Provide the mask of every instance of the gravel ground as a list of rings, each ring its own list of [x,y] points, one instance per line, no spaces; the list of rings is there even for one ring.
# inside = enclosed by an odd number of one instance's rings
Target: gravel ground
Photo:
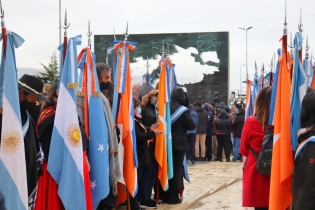
[[[214,210],[218,209],[225,210],[242,210],[246,209],[241,206],[242,184],[241,178],[242,176],[242,162],[201,162],[193,165],[189,164],[189,168],[190,183],[185,182],[185,190],[183,194],[183,200],[182,204],[172,205],[164,204],[157,209],[162,210],[183,210],[187,209],[210,210]],[[126,206],[118,208],[118,210],[126,209]],[[247,210],[252,210],[252,208],[247,208]]]

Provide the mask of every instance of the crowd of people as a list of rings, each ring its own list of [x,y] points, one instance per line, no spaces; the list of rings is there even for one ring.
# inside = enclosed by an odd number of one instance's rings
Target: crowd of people
[[[240,140],[245,119],[244,105],[241,101],[237,101],[231,106],[226,106],[224,102],[218,104],[210,103],[211,104],[206,103],[202,104],[202,100],[188,105],[191,116],[197,125],[195,129],[187,132],[186,136],[188,143],[186,157],[187,161],[190,160],[192,164],[201,161],[201,162],[208,161],[218,161],[223,162],[224,158],[227,162],[231,162],[231,154],[233,157],[232,161],[236,162],[242,160],[239,150],[240,144]]]
[[[182,202],[181,194],[184,188],[183,183],[183,164],[184,158],[192,163],[208,161],[242,161],[242,156],[246,157],[243,173],[243,206],[251,206],[257,209],[268,209],[270,184],[270,176],[259,174],[256,169],[256,158],[251,150],[259,153],[262,145],[262,141],[265,134],[268,121],[271,92],[271,87],[263,88],[257,97],[254,116],[245,119],[245,111],[243,102],[235,102],[231,107],[222,102],[218,104],[198,102],[189,103],[186,92],[181,87],[175,87],[171,92],[170,114],[178,113],[171,125],[172,134],[173,176],[169,181],[168,190],[164,191],[158,183],[157,174],[158,166],[155,156],[155,151],[156,136],[161,135],[160,126],[157,122],[158,111],[157,102],[159,91],[158,84],[155,88],[149,84],[144,83],[133,98],[137,156],[139,165],[137,169],[138,189],[136,196],[130,196],[131,210],[142,210],[148,208],[156,208],[163,203],[177,204]],[[58,186],[47,168],[50,148],[54,126],[54,122],[58,101],[57,84],[45,85],[41,79],[30,75],[23,75],[19,81],[19,96],[22,124],[29,122],[27,131],[24,137],[29,207],[36,210],[65,209],[58,193]],[[111,68],[107,64],[100,63],[96,64],[98,82],[102,95],[104,115],[109,127],[108,132],[110,154],[109,159],[110,180],[109,178],[110,194],[102,200],[97,209],[104,210],[115,208],[118,204],[117,197],[118,186],[117,181],[120,176],[118,156],[118,145],[120,137],[120,131],[113,118],[111,112],[113,97],[113,84],[111,80]],[[315,209],[314,198],[314,142],[309,142],[297,155],[295,159],[293,182],[293,209]],[[302,104],[301,127],[299,138],[300,143],[314,135],[315,113],[313,106],[315,102],[315,92],[310,92],[305,97]],[[84,158],[84,177],[89,177],[90,170],[88,149],[89,145],[88,137],[85,133],[82,112],[82,104],[79,96],[77,103]],[[0,209],[4,209],[5,201],[0,193]],[[84,185],[89,192],[90,185],[89,181]],[[179,108],[184,110],[178,115]],[[4,123],[0,114],[0,123]]]

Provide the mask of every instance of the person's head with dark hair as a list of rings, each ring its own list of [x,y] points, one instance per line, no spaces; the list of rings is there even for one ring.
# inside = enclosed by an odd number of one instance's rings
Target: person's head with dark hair
[[[189,105],[189,102],[186,94],[183,89],[179,87],[175,87],[172,91],[171,96],[171,100],[172,102],[176,102],[180,104],[180,105],[187,106]]]
[[[315,93],[314,91],[310,91],[310,93],[306,94],[304,98],[303,97],[301,113],[300,117],[301,127],[302,128],[306,128],[310,127],[315,129],[315,105],[314,107],[315,101]]]
[[[30,111],[36,108],[36,104],[38,100],[47,101],[48,103],[49,99],[42,95],[44,84],[42,80],[34,76],[33,76],[25,74],[19,79],[18,83],[18,87],[20,106],[22,109]]]
[[[268,122],[270,106],[271,95],[272,89],[270,86],[262,89],[259,93],[256,100],[255,109],[255,116],[259,122],[263,125],[267,124]]]
[[[192,106],[193,105],[195,108],[197,106],[197,102],[193,102]]]
[[[197,107],[202,107],[202,102],[200,101],[199,100],[196,104]]]
[[[54,85],[51,85],[47,92],[47,98],[51,101],[49,102],[45,102],[42,108],[43,111],[45,109],[52,106],[56,106],[58,98],[57,93],[57,89],[58,85],[56,84],[52,84]]]
[[[300,118],[301,128],[298,133],[298,139],[299,143],[308,138],[315,135],[315,106],[314,108],[315,100],[315,92],[312,90],[308,90],[307,94],[304,97],[302,103],[301,113]]]
[[[98,80],[100,87],[101,91],[104,91],[108,89],[110,85],[111,79],[111,75],[110,77],[111,72],[111,68],[108,64],[102,63],[98,63],[97,62],[96,67],[97,72]]]
[[[210,105],[213,107],[215,107],[215,103],[211,102]]]

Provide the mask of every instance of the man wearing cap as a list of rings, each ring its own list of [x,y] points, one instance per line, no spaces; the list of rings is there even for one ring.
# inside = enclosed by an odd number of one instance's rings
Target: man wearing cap
[[[28,127],[27,131],[24,138],[25,156],[27,176],[28,195],[29,205],[29,209],[33,209],[35,201],[37,189],[37,184],[39,173],[41,168],[40,161],[41,161],[40,156],[41,158],[39,143],[35,128],[36,128],[35,123],[27,111],[35,108],[37,99],[42,100],[49,102],[47,98],[41,95],[44,84],[41,79],[36,77],[24,74],[20,79],[18,83],[19,91],[19,97],[21,116],[22,126]],[[2,123],[2,113],[0,116],[0,133],[1,135]]]

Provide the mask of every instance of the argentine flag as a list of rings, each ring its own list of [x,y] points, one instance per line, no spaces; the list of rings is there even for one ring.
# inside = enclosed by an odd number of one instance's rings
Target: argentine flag
[[[3,106],[2,127],[1,138],[0,161],[0,191],[4,197],[6,209],[10,210],[12,209],[21,210],[28,209],[28,198],[27,181],[25,157],[24,146],[24,139],[23,130],[28,131],[28,120],[25,124],[25,126],[22,131],[22,127],[18,92],[17,70],[15,62],[14,47],[18,48],[24,41],[23,39],[13,32],[8,32],[7,36],[6,51],[5,57],[2,57],[2,66],[4,70],[3,79],[3,94],[2,98]]]
[[[76,102],[76,91],[78,79],[77,60],[77,51],[76,46],[81,44],[81,35],[68,39],[67,52],[61,74],[59,89],[58,102],[56,110],[55,120],[53,129],[50,149],[50,153],[48,161],[48,170],[58,185],[58,193],[66,210],[86,210],[85,198],[85,194],[83,172],[83,156],[82,141],[78,118]],[[63,46],[60,47],[61,54]]]

